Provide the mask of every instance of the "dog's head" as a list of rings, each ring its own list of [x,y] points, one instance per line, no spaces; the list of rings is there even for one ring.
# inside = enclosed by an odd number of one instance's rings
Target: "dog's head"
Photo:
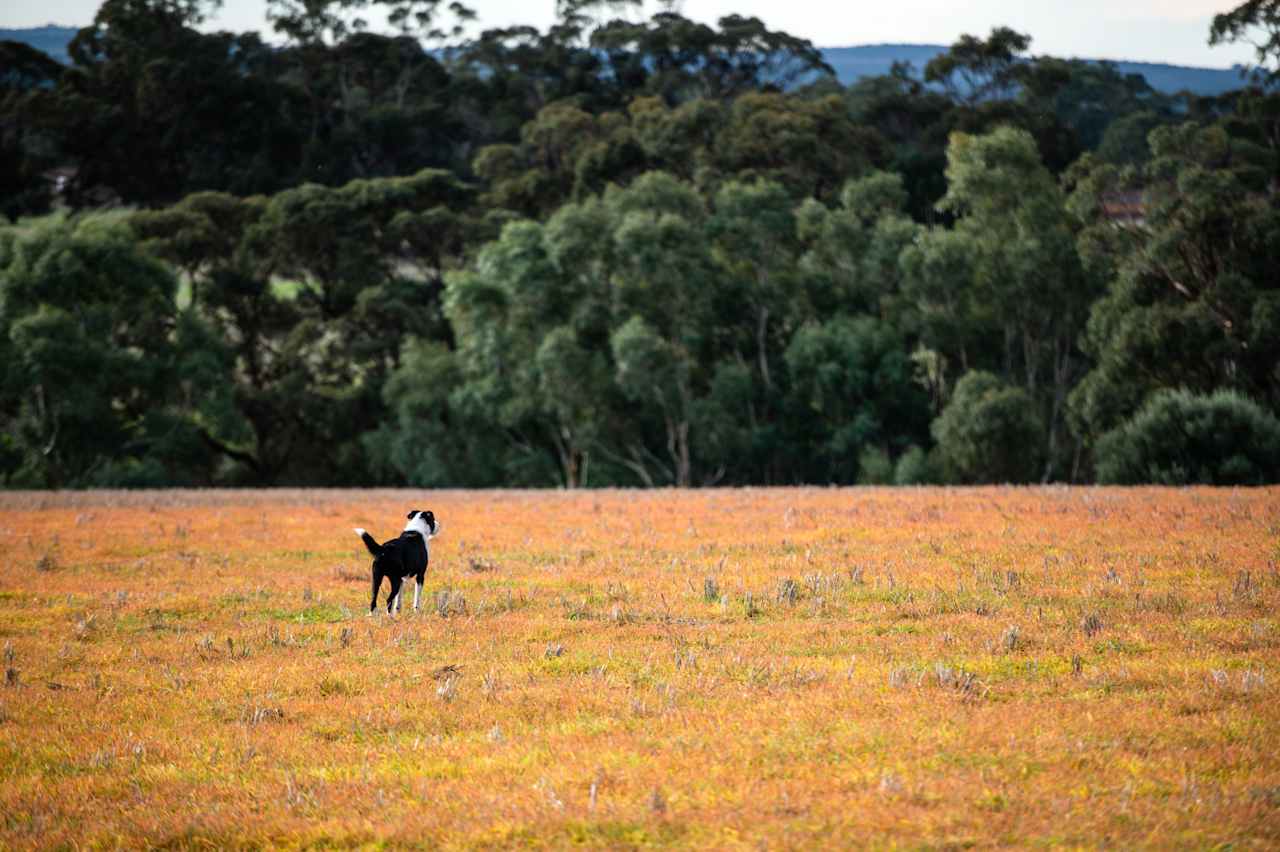
[[[437,524],[434,514],[430,510],[424,511],[414,509],[407,514],[408,521],[404,529],[418,532],[426,538],[435,534],[437,530]]]

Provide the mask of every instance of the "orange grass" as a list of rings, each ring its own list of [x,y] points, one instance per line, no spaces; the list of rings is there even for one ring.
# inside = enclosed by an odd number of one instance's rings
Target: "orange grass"
[[[1280,845],[1280,490],[993,489],[830,489],[572,493],[324,491],[11,494],[0,497],[0,847],[341,845],[694,847],[951,846],[1271,847]],[[433,508],[445,528],[434,544],[423,613],[368,618],[368,559],[351,527],[391,537],[409,508]]]

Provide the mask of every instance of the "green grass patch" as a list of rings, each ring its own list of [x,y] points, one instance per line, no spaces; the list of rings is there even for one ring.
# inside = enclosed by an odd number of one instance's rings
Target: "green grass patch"
[[[300,624],[312,624],[335,623],[343,620],[346,616],[341,608],[337,604],[321,603],[316,602],[298,610],[278,608],[264,610],[263,614],[267,619],[275,621],[284,621]]]

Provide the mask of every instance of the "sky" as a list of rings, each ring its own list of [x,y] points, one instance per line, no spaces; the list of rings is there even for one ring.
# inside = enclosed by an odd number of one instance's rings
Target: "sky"
[[[973,0],[902,0],[863,2],[815,0],[684,0],[677,8],[688,17],[711,22],[728,12],[759,17],[771,28],[805,38],[822,47],[883,43],[949,44],[965,33],[986,36],[994,26],[1010,26],[1033,37],[1031,53],[1069,57],[1118,59],[1223,68],[1253,60],[1253,48],[1242,44],[1210,48],[1206,42],[1212,16],[1240,5],[1241,0]],[[90,23],[101,0],[0,0],[0,28],[41,26],[48,23],[79,27]],[[469,0],[485,28],[524,23],[544,28],[553,20],[555,0]],[[224,0],[221,11],[205,29],[256,30],[272,35],[265,21],[266,0]]]

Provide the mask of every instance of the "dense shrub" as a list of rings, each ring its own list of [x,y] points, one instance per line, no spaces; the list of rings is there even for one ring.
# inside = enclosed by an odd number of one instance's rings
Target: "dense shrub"
[[[1096,449],[1097,478],[1101,483],[1122,484],[1153,483],[1175,485],[1198,483],[1225,485],[1256,485],[1280,481],[1280,419],[1249,398],[1227,389],[1201,396],[1186,390],[1163,390],[1152,395],[1137,415],[1101,437]]]
[[[930,458],[930,454],[918,446],[912,446],[898,458],[894,472],[894,484],[901,486],[930,484],[938,481],[934,460]]]
[[[1035,412],[1033,401],[1025,390],[1007,385],[994,375],[984,371],[969,371],[956,384],[952,399],[931,426],[947,476],[957,481],[974,483],[1027,482],[1036,477],[1041,464],[1042,426]]]
[[[894,465],[887,452],[882,448],[871,446],[863,449],[859,456],[859,462],[858,483],[864,485],[892,485],[894,478]]]

